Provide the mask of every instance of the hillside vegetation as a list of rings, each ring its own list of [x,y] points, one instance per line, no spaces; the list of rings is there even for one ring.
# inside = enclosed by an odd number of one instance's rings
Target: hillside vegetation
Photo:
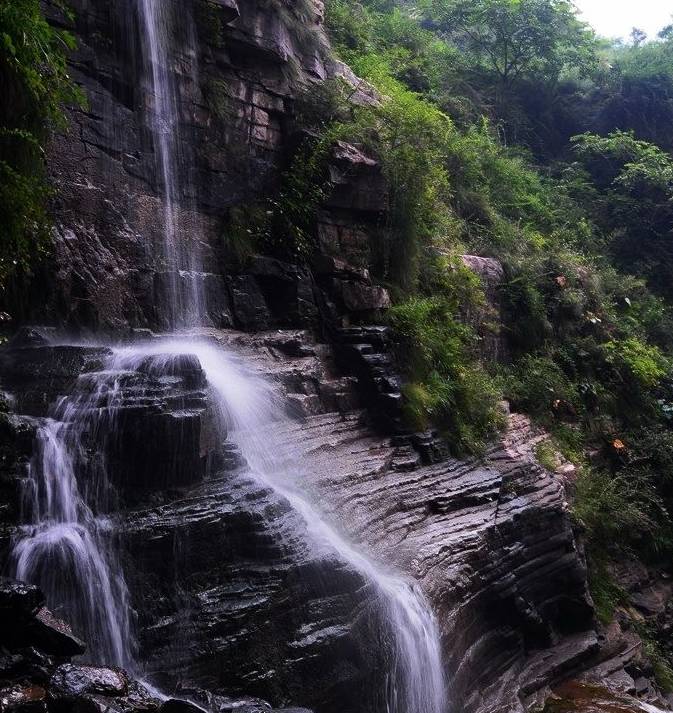
[[[673,28],[667,27],[651,41],[635,30],[629,43],[611,43],[596,37],[566,0],[327,0],[327,27],[337,54],[383,97],[380,107],[353,107],[347,102],[349,90],[335,82],[314,93],[307,123],[316,138],[312,158],[290,172],[298,196],[316,181],[325,144],[337,138],[350,139],[380,159],[391,190],[388,220],[376,254],[375,276],[395,294],[390,320],[398,335],[409,382],[406,391],[409,422],[419,428],[432,425],[442,430],[457,453],[477,453],[502,425],[498,403],[503,397],[551,431],[556,448],[579,466],[575,515],[587,531],[594,592],[600,613],[607,620],[621,595],[606,573],[610,561],[628,554],[653,563],[671,556],[673,499],[673,326],[671,306],[673,295],[673,164],[670,126],[673,119]],[[503,263],[507,277],[501,293],[511,360],[506,364],[481,363],[478,336],[460,319],[467,305],[479,305],[484,299],[480,284],[458,259],[463,252],[494,257]]]

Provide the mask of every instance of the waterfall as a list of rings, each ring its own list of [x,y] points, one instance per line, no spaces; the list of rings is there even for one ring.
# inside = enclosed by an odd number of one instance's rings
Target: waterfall
[[[161,370],[161,360],[187,354],[197,356],[205,373],[224,434],[237,445],[254,478],[283,497],[303,520],[313,543],[336,555],[372,585],[376,605],[390,650],[384,706],[379,713],[447,713],[447,705],[438,624],[419,585],[366,556],[322,513],[300,482],[310,482],[310,475],[295,449],[275,434],[285,418],[283,400],[265,380],[242,369],[234,358],[210,342],[174,340],[116,349],[102,371],[81,376],[72,395],[61,399],[38,428],[37,443],[26,480],[25,519],[13,544],[12,556],[17,577],[41,585],[51,607],[64,612],[89,644],[88,658],[97,663],[115,664],[137,672],[128,593],[114,545],[114,490],[110,485],[104,456],[106,439],[115,435],[115,418],[122,376],[139,368],[143,359],[152,356]],[[172,0],[136,0],[145,73],[151,96],[150,119],[162,205],[162,258],[167,278],[168,319],[171,329],[205,324],[202,257],[193,240],[187,245],[180,207],[187,186],[181,176],[180,100],[171,39],[178,29]],[[181,27],[193,44],[193,27]],[[187,9],[179,21],[191,24]]]
[[[191,234],[181,223],[179,205],[186,186],[185,174],[180,149],[183,144],[180,133],[180,100],[175,71],[172,66],[171,37],[181,29],[187,44],[186,51],[193,63],[192,78],[197,78],[195,36],[192,19],[188,8],[181,6],[181,28],[176,27],[174,20],[175,7],[173,0],[137,0],[141,39],[142,57],[153,103],[149,124],[153,138],[157,174],[159,178],[163,211],[163,236],[162,257],[165,264],[168,315],[170,328],[199,326],[203,321],[205,309],[204,305],[203,270],[199,236]]]
[[[82,375],[72,395],[59,400],[53,409],[51,417],[44,419],[37,428],[35,448],[24,483],[22,524],[12,543],[11,560],[16,578],[40,585],[50,606],[69,620],[77,633],[87,641],[87,660],[117,665],[133,671],[134,666],[128,590],[115,555],[113,522],[107,516],[114,501],[114,495],[107,478],[103,449],[106,437],[113,429],[117,384],[108,372]],[[96,453],[89,453],[85,443],[95,444]],[[86,484],[87,492],[82,494],[78,481]]]
[[[373,585],[382,619],[391,646],[385,709],[382,713],[447,713],[447,704],[438,625],[431,608],[420,588],[413,582],[393,571],[382,567],[360,551],[325,517],[300,485],[301,481],[310,481],[310,474],[293,444],[285,442],[277,435],[286,417],[283,400],[268,382],[242,368],[235,358],[212,343],[197,341],[163,341],[117,350],[120,368],[133,370],[148,356],[154,356],[156,369],[161,373],[163,359],[165,364],[178,355],[195,354],[205,372],[212,398],[221,422],[223,435],[236,444],[249,467],[252,477],[284,498],[305,522],[313,543],[334,553]]]

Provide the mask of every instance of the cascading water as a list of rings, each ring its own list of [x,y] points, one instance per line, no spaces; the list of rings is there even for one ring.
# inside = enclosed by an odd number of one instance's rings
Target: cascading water
[[[12,549],[17,577],[40,584],[51,606],[64,611],[89,644],[88,658],[99,663],[116,664],[136,672],[128,590],[115,555],[113,521],[110,515],[114,500],[104,462],[105,440],[114,434],[120,380],[150,356],[160,362],[191,353],[201,361],[224,432],[238,447],[253,477],[283,497],[305,522],[313,543],[335,554],[371,583],[390,650],[385,702],[380,713],[445,713],[448,709],[437,622],[422,592],[414,583],[365,556],[318,510],[299,483],[310,480],[292,446],[273,436],[285,416],[283,402],[267,382],[241,368],[235,359],[211,342],[179,339],[117,349],[102,371],[81,376],[72,395],[61,400],[39,428],[35,453],[26,482],[25,520]],[[144,64],[151,97],[148,106],[162,200],[163,259],[165,267],[170,328],[203,325],[204,313],[202,258],[193,242],[186,244],[178,206],[184,199],[185,187],[180,163],[179,94],[172,64],[172,37],[177,31],[172,0],[136,0]],[[193,28],[187,28],[188,53],[196,63]]]
[[[17,579],[38,584],[44,592],[51,607],[65,614],[80,635],[87,640],[87,659],[118,665],[134,671],[133,649],[128,591],[115,556],[114,529],[107,515],[113,499],[100,446],[112,426],[116,388],[106,372],[82,375],[72,396],[61,399],[53,410],[52,417],[43,420],[37,430],[35,451],[24,483],[23,524],[13,542],[12,559]],[[98,446],[98,455],[90,455],[84,445],[87,439]],[[88,487],[87,498],[83,495],[78,484],[78,471]]]
[[[398,574],[384,569],[362,553],[338,531],[312,503],[299,485],[309,475],[301,473],[302,462],[290,443],[284,443],[275,435],[286,418],[283,401],[268,382],[244,370],[235,359],[214,344],[201,341],[186,342],[181,339],[119,349],[117,367],[132,371],[149,356],[155,357],[155,368],[162,372],[161,362],[186,354],[196,355],[206,375],[213,400],[227,438],[237,445],[254,478],[286,499],[305,522],[313,542],[330,550],[374,585],[382,620],[391,643],[391,662],[387,684],[385,713],[447,713],[446,691],[441,656],[440,637],[436,620],[424,595],[416,585]]]

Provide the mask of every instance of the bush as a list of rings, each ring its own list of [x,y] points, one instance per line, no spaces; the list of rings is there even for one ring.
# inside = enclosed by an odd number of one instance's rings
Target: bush
[[[52,27],[44,18],[39,0],[14,0],[0,3],[0,90],[4,99],[0,105],[0,290],[4,289],[9,278],[19,271],[26,273],[46,243],[48,225],[45,204],[49,192],[43,166],[44,146],[52,129],[64,127],[65,121],[62,106],[64,102],[82,102],[82,97],[67,73],[66,54],[75,44],[69,32]]]
[[[423,430],[434,424],[440,428],[456,453],[479,453],[503,425],[503,417],[499,406],[500,394],[495,382],[473,358],[472,350],[474,336],[470,329],[459,322],[447,299],[442,297],[426,298],[414,297],[390,309],[391,323],[399,341],[398,355],[410,379],[405,391],[407,417],[411,426],[418,430]]]
[[[605,470],[594,470],[583,468],[577,478],[574,513],[587,532],[587,537],[595,557],[599,559],[607,554],[616,555],[626,552],[636,553],[655,558],[668,548],[668,540],[663,534],[670,527],[670,519],[656,488],[648,474],[622,473],[612,474]]]

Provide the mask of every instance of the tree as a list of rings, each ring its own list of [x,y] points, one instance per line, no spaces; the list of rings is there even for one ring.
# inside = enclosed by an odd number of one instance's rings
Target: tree
[[[617,131],[606,137],[586,134],[573,139],[574,151],[588,180],[598,191],[589,191],[587,195],[594,219],[603,231],[611,237],[610,249],[622,269],[645,277],[652,288],[669,299],[673,294],[673,160],[670,155],[653,144],[639,140],[631,133]]]
[[[548,81],[556,81],[564,69],[573,68],[583,75],[588,74],[596,65],[595,38],[592,31],[577,18],[574,6],[567,0],[425,0],[426,11],[431,23],[444,34],[471,54],[477,65],[491,74],[502,89],[508,89],[521,77],[527,76]]]

